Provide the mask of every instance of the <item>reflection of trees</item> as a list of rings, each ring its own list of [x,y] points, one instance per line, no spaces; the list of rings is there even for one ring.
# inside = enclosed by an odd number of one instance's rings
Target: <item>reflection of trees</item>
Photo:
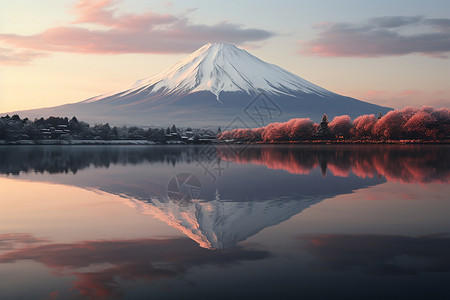
[[[244,164],[260,164],[272,169],[282,169],[294,174],[307,174],[319,165],[324,175],[328,169],[336,176],[347,177],[351,172],[357,176],[362,178],[378,176],[385,176],[389,181],[414,182],[447,182],[450,177],[450,165],[449,146],[385,145],[361,145],[355,146],[341,145],[315,146],[284,146],[250,147],[238,155],[233,149],[227,148],[219,149],[222,159]]]
[[[103,167],[107,168],[111,165],[122,164],[159,163],[173,165],[181,162],[190,163],[196,163],[200,160],[215,158],[243,164],[260,164],[272,169],[282,169],[294,174],[307,174],[316,167],[320,167],[324,176],[327,171],[332,171],[333,175],[346,177],[351,173],[362,178],[378,176],[383,176],[392,181],[413,182],[447,182],[450,177],[450,159],[448,146],[422,145],[323,145],[305,146],[265,145],[261,146],[250,146],[244,151],[234,151],[230,147],[219,146],[207,156],[204,155],[204,146],[122,146],[32,146],[6,147],[0,148],[0,173],[17,174],[24,172],[75,173],[79,170],[91,167]]]
[[[55,173],[75,173],[79,170],[87,168],[92,166],[98,168],[102,167],[107,168],[111,165],[120,164],[124,165],[128,164],[153,163],[161,163],[174,165],[180,162],[184,162],[191,163],[199,154],[201,148],[197,147],[159,146],[148,147],[134,146],[130,147],[112,146],[65,146],[61,147],[57,146],[24,146],[14,147],[13,146],[0,148],[0,173],[13,174],[19,174],[20,172]]]
[[[21,247],[0,254],[0,263],[10,263],[20,260],[30,260],[44,264],[61,276],[65,274],[74,276],[78,279],[73,283],[75,288],[84,299],[109,299],[124,296],[123,288],[120,283],[124,280],[140,280],[150,283],[165,278],[181,277],[191,269],[199,266],[212,265],[222,267],[246,261],[262,260],[270,256],[270,252],[257,250],[249,250],[238,248],[220,251],[209,251],[199,247],[193,242],[186,238],[150,239],[85,241],[73,243],[53,243],[27,236],[32,242],[26,243]],[[17,235],[16,240],[23,241],[21,235]],[[4,244],[8,243],[12,237],[8,236]],[[2,241],[2,235],[0,235],[0,245]]]

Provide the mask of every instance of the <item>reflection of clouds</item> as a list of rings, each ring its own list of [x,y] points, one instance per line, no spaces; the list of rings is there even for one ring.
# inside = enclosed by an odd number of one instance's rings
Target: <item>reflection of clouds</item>
[[[45,239],[36,238],[29,234],[25,233],[9,233],[7,234],[0,234],[0,251],[12,250],[18,246],[23,246],[34,245],[45,242],[49,241]]]
[[[225,266],[245,261],[261,260],[270,256],[269,252],[256,250],[246,250],[239,248],[221,251],[211,251],[200,248],[191,240],[184,238],[172,238],[170,239],[146,239],[124,240],[86,241],[67,244],[57,243],[48,243],[40,245],[29,245],[9,251],[0,255],[0,263],[10,263],[20,260],[30,260],[39,262],[54,270],[59,276],[65,273],[78,277],[73,286],[84,297],[88,299],[108,299],[121,296],[123,292],[118,279],[133,280],[143,280],[149,282],[164,278],[171,278],[181,276],[193,267],[205,265]]]
[[[345,177],[349,176],[350,172],[361,178],[372,178],[378,176],[383,176],[389,181],[409,183],[447,182],[450,178],[450,162],[448,154],[448,147],[443,146],[385,145],[363,145],[355,146],[347,145],[341,146],[333,146],[261,147],[250,147],[238,155],[230,149],[221,149],[219,153],[223,159],[242,164],[255,164],[264,165],[271,169],[282,169],[294,174],[307,174],[320,165],[324,175],[328,169],[334,176]]]
[[[376,235],[361,235],[320,234],[316,235],[304,235],[299,238],[301,245],[301,249],[314,256],[317,260],[316,265],[317,269],[326,271],[333,270],[343,270],[355,267],[362,268],[365,272],[376,275],[410,275],[425,272],[450,272],[450,238],[449,234],[439,234],[415,237],[404,236]]]

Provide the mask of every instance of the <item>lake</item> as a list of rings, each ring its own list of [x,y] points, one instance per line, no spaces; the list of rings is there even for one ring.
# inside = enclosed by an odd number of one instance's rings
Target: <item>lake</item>
[[[450,299],[450,145],[299,145],[171,146],[0,146],[0,299],[315,299]]]

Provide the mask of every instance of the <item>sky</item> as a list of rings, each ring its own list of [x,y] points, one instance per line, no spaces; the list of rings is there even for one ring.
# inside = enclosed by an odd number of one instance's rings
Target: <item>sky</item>
[[[305,1],[301,0],[255,1],[247,0],[233,1],[178,0],[166,1],[132,0],[0,0],[0,113],[26,109],[46,107],[81,101],[102,94],[130,86],[137,80],[149,77],[164,70],[208,42],[225,42],[235,44],[263,60],[280,66],[301,77],[336,93],[381,105],[397,108],[427,105],[450,108],[450,0],[380,0],[376,1],[356,0],[327,0]]]

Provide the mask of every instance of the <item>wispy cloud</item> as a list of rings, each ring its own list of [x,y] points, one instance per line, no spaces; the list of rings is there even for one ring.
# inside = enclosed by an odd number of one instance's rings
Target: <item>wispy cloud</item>
[[[362,92],[345,92],[345,94],[350,94],[354,97],[372,102],[381,105],[399,108],[407,106],[412,106],[431,105],[439,108],[444,107],[450,107],[450,90],[415,90],[400,90],[394,91],[390,90],[380,91],[379,90]]]
[[[189,52],[209,42],[227,42],[239,44],[265,40],[275,35],[275,33],[261,29],[245,28],[241,25],[224,21],[214,25],[196,24],[185,14],[181,15],[161,14],[152,11],[136,14],[121,14],[116,5],[118,1],[108,0],[100,0],[94,1],[80,0],[73,6],[72,11],[75,17],[73,21],[62,26],[52,27],[34,35],[0,34],[0,43],[21,49],[19,53],[30,53],[23,60],[27,62],[41,54],[33,51],[60,52],[103,54],[142,53],[178,53]],[[4,57],[3,62],[8,61]],[[14,61],[12,56],[10,61]],[[19,61],[19,57],[15,59]]]
[[[33,237],[31,234],[27,233],[8,233],[4,234],[0,234],[0,251],[11,250],[18,246],[36,246],[40,244],[41,243],[47,242],[50,240],[39,238]]]
[[[300,41],[301,48],[299,53],[305,55],[325,56],[334,57],[368,57],[395,56],[411,54],[418,54],[442,58],[448,58],[450,51],[450,19],[430,19],[420,16],[384,16],[386,17],[373,18],[361,23],[324,23],[316,24],[316,28],[320,30],[317,38],[307,41]]]
[[[47,56],[48,54],[40,52],[25,50],[19,50],[10,48],[6,48],[0,47],[0,64],[7,65],[25,65],[30,63],[35,58]]]

